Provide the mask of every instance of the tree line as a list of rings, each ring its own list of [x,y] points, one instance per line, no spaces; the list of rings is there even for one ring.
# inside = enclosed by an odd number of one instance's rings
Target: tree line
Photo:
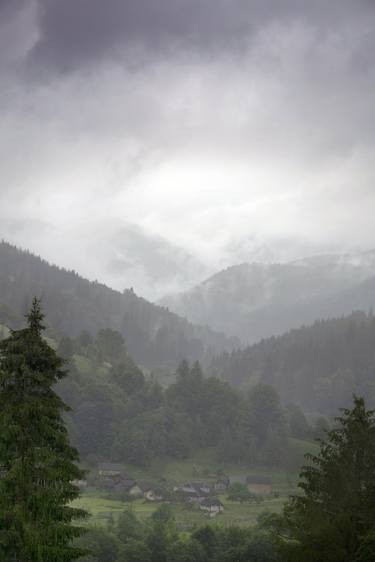
[[[206,360],[219,350],[232,349],[238,341],[215,332],[206,327],[195,326],[167,309],[156,305],[136,295],[130,287],[121,292],[113,290],[98,281],[91,282],[79,276],[78,273],[54,266],[29,252],[21,250],[5,242],[0,242],[0,321],[15,328],[22,325],[23,316],[31,305],[30,294],[43,298],[43,305],[48,318],[48,324],[54,337],[66,335],[78,336],[81,331],[86,330],[93,336],[100,330],[108,327],[118,331],[125,337],[131,354],[137,362],[147,367],[154,367],[158,365],[175,365],[184,358]]]
[[[211,562],[280,562],[278,542],[272,540],[268,531],[262,529],[261,524],[254,528],[241,528],[234,526],[226,529],[217,525],[206,525],[193,530],[191,534],[180,533],[169,504],[164,504],[155,511],[147,521],[143,522],[138,520],[131,508],[121,513],[117,521],[109,521],[107,527],[91,529],[88,534],[75,543],[79,548],[90,550],[91,554],[81,558],[82,562]]]
[[[156,457],[188,458],[195,448],[204,447],[214,448],[218,462],[256,463],[269,466],[284,466],[291,463],[290,436],[302,439],[312,439],[315,432],[298,406],[291,404],[283,408],[277,393],[271,386],[263,384],[256,385],[247,393],[241,393],[227,383],[216,378],[205,376],[199,362],[189,363],[185,360],[180,363],[173,377],[173,382],[166,387],[161,385],[153,377],[146,377],[128,354],[121,334],[110,329],[100,330],[95,340],[84,331],[77,339],[65,338],[60,340],[58,351],[67,361],[71,376],[60,384],[59,391],[64,400],[74,408],[67,418],[73,441],[83,456],[93,462],[106,459],[146,466]]]
[[[297,404],[306,412],[319,412],[324,415],[332,416],[339,407],[350,403],[353,392],[367,397],[370,405],[375,405],[375,387],[374,383],[375,363],[375,318],[372,313],[354,312],[350,316],[334,319],[317,321],[313,325],[293,330],[281,336],[267,339],[249,347],[222,354],[213,360],[209,371],[237,386],[247,387],[257,381],[272,385],[278,391],[283,403],[291,402]]]

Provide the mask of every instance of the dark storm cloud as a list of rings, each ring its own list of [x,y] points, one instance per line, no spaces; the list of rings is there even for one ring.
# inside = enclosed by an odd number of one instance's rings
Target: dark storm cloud
[[[159,51],[180,41],[195,44],[204,42],[206,46],[215,42],[241,37],[251,23],[246,18],[237,18],[236,7],[238,0],[219,0],[214,10],[211,3],[204,0],[108,0],[104,2],[100,0],[40,0],[39,4],[40,40],[35,49],[34,56],[40,61],[66,69],[111,54],[122,47],[131,45]]]
[[[26,5],[27,1],[28,0],[1,0],[0,3],[0,14],[1,18],[5,18],[9,17],[13,14],[21,9]]]
[[[322,28],[335,26],[344,20],[354,21],[358,12],[365,17],[375,7],[367,0],[317,0],[311,1],[287,0],[109,0],[38,0],[39,40],[32,54],[39,63],[62,70],[68,70],[88,62],[115,55],[123,57],[127,47],[145,48],[148,56],[181,48],[196,50],[201,53],[213,54],[219,49],[229,49],[246,47],[257,29],[266,22],[291,20],[295,18],[312,22]]]

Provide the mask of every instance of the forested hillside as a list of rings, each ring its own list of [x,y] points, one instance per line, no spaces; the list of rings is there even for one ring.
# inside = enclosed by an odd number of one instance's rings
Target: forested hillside
[[[82,278],[75,271],[68,271],[49,264],[40,258],[2,241],[0,245],[0,320],[12,326],[17,325],[29,306],[33,296],[41,297],[51,331],[61,335],[78,336],[81,331],[88,331],[93,337],[100,329],[109,328],[117,330],[124,336],[129,352],[137,362],[147,367],[170,364],[175,365],[184,358],[203,361],[215,351],[234,348],[236,340],[214,332],[208,328],[195,326],[165,309],[137,296],[130,288],[121,293],[113,290],[98,282],[90,282]]]
[[[353,393],[366,396],[370,405],[375,406],[375,318],[372,313],[356,312],[347,317],[316,322],[311,327],[303,327],[276,338],[267,339],[245,349],[223,354],[212,362],[212,371],[219,373],[223,378],[238,386],[246,386],[260,382],[273,385],[278,391],[284,403],[293,402],[299,404],[304,410],[329,414],[337,411],[338,407],[349,403]]]
[[[311,438],[313,433],[300,410],[294,406],[283,409],[276,391],[267,385],[257,385],[245,396],[225,382],[213,377],[204,377],[199,362],[189,365],[185,360],[179,365],[169,386],[165,389],[154,379],[145,377],[126,351],[121,334],[110,329],[100,330],[95,340],[85,331],[76,339],[64,337],[58,342],[49,341],[65,361],[65,368],[70,374],[57,385],[57,392],[72,409],[66,416],[71,437],[83,458],[96,462],[109,459],[145,467],[154,459],[172,458],[179,459],[189,458],[196,449],[207,448],[214,450],[218,462],[258,463],[269,466],[286,465],[291,452],[289,437]],[[8,336],[5,328],[0,331],[0,340]]]
[[[206,323],[214,329],[238,336],[245,343],[254,343],[263,338],[279,335],[289,330],[322,318],[330,318],[345,314],[349,314],[354,310],[367,310],[375,304],[375,252],[364,252],[359,254],[328,255],[318,256],[283,264],[275,264],[247,263],[234,266],[220,272],[189,291],[181,294],[162,299],[161,303],[167,305],[170,309],[196,323]]]

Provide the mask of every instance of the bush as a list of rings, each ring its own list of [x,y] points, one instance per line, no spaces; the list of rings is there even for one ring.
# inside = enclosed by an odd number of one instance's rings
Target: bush
[[[249,491],[246,485],[239,483],[235,483],[229,486],[227,499],[233,501],[237,501],[242,503],[247,502],[254,501],[258,501],[257,496]]]

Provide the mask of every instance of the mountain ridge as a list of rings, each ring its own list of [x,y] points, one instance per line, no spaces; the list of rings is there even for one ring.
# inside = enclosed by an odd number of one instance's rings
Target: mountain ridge
[[[276,337],[268,338],[249,346],[215,357],[211,364],[210,373],[244,390],[258,383],[272,385],[278,392],[284,404],[295,403],[305,411],[332,416],[339,408],[350,404],[353,394],[366,397],[370,406],[375,407],[375,318],[373,314],[357,311],[347,316],[316,321],[312,324],[295,329]]]
[[[263,264],[259,263],[244,263],[229,267],[213,275],[189,291],[161,299],[159,303],[199,324],[203,321],[214,329],[236,335],[244,342],[251,343],[273,335],[277,335],[306,323],[310,323],[322,317],[334,316],[338,313],[349,313],[357,307],[345,306],[344,298],[346,294],[375,275],[375,251],[368,251],[358,254],[323,254],[286,263]],[[334,306],[333,301],[338,300],[342,297],[342,304]],[[316,307],[320,310],[320,314],[315,314]],[[331,315],[328,304],[333,308]]]
[[[27,309],[33,296],[41,297],[51,328],[59,334],[77,336],[81,331],[96,332],[101,329],[110,328],[117,330],[124,336],[130,353],[138,363],[147,367],[153,367],[168,363],[175,364],[184,358],[205,361],[206,357],[219,350],[230,349],[238,343],[236,339],[217,333],[205,326],[195,326],[167,309],[152,303],[136,295],[132,289],[128,289],[121,293],[97,282],[91,282],[79,276],[76,272],[57,267],[30,252],[22,250],[4,241],[0,243],[0,311],[8,308],[8,316],[14,314],[14,322],[18,322]]]

